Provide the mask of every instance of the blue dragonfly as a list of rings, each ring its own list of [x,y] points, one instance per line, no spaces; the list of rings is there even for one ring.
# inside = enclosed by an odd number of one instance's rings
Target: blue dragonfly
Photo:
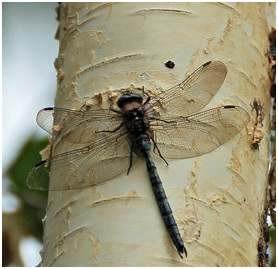
[[[233,105],[226,105],[200,112],[216,94],[223,83],[227,73],[227,67],[221,61],[209,61],[201,66],[179,84],[152,97],[145,92],[141,93],[131,90],[125,91],[117,100],[115,109],[114,101],[108,109],[99,109],[84,111],[53,107],[42,109],[38,114],[37,119],[38,125],[54,136],[54,141],[67,141],[80,147],[64,153],[50,157],[36,165],[30,172],[27,178],[27,185],[31,188],[41,190],[67,190],[78,189],[97,185],[115,177],[124,172],[128,173],[138,157],[144,158],[152,188],[165,225],[180,257],[187,256],[187,252],[161,181],[151,155],[152,151],[163,159],[168,166],[166,158],[173,159],[181,159],[195,157],[212,151],[238,134],[249,123],[249,115],[243,108]],[[52,128],[57,125],[62,128]]]

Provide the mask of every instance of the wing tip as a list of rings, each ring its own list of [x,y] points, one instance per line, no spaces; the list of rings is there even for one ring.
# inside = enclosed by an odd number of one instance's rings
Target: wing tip
[[[47,160],[44,160],[40,162],[34,166],[35,168],[39,167],[47,162]]]
[[[231,105],[227,105],[223,106],[224,109],[235,108],[237,106]]]
[[[211,64],[212,62],[213,61],[209,61],[205,63],[204,62],[203,67],[205,67]]]
[[[217,61],[212,60],[210,61],[209,61],[203,64],[202,67],[204,67],[208,66],[212,64],[216,65],[221,66],[221,68],[225,69],[227,73],[227,67],[223,62],[219,61],[215,60]]]
[[[54,108],[52,107],[47,107],[42,109],[43,111],[54,110]]]

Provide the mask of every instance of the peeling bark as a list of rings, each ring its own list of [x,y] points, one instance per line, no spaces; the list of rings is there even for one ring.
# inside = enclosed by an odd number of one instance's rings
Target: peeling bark
[[[153,156],[188,252],[188,258],[181,260],[170,239],[156,204],[148,178],[144,162],[139,160],[132,168],[128,177],[124,174],[102,185],[79,190],[50,192],[46,217],[44,221],[44,247],[41,253],[43,266],[257,266],[261,217],[264,212],[266,189],[268,185],[268,166],[269,140],[266,134],[260,141],[259,151],[251,150],[257,116],[249,104],[256,98],[263,105],[265,113],[262,129],[269,135],[270,83],[268,72],[269,63],[265,55],[269,46],[266,19],[266,3],[141,3],[61,3],[59,10],[59,28],[56,36],[60,43],[59,57],[55,62],[58,86],[55,106],[74,109],[87,108],[91,106],[108,107],[115,96],[123,89],[144,87],[153,93],[159,88],[166,89],[180,82],[200,65],[211,60],[220,60],[228,66],[228,74],[222,87],[206,108],[210,108],[222,105],[240,105],[249,111],[251,120],[247,128],[233,139],[212,152],[196,158],[171,161],[168,168],[158,157]],[[54,155],[70,150],[70,144],[56,143],[53,149]],[[175,62],[174,69],[164,65],[167,61]]]

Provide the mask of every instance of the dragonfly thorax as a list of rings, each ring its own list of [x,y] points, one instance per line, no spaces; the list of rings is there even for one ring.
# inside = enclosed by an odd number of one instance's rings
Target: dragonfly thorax
[[[130,110],[128,110],[123,113],[124,121],[128,131],[133,134],[139,135],[145,133],[149,128],[149,121],[146,117],[144,113],[141,108],[141,107]]]

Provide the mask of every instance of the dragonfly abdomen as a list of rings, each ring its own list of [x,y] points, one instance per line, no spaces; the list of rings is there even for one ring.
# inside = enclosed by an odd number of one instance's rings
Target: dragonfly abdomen
[[[172,210],[168,201],[168,199],[164,189],[160,178],[157,172],[157,169],[150,155],[151,144],[148,135],[141,135],[137,139],[140,149],[144,156],[146,161],[147,169],[152,186],[153,191],[164,222],[172,240],[177,249],[178,252],[181,258],[183,253],[187,256],[187,253],[182,239],[175,220],[173,214]]]

